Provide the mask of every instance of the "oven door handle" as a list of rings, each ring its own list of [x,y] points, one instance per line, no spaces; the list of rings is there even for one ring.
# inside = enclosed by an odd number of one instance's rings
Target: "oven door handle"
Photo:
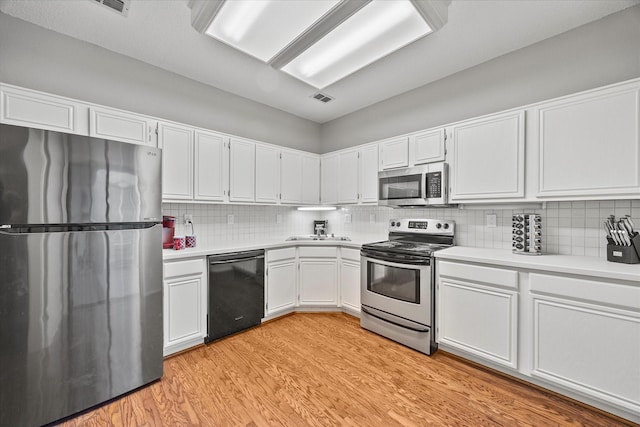
[[[378,319],[392,324],[402,328],[411,330],[417,332],[424,333],[429,332],[429,328],[415,328],[395,322],[389,319],[374,314],[362,306],[360,311],[362,311],[368,315],[369,315]]]
[[[389,265],[402,268],[408,265],[421,266],[430,266],[430,258],[414,259],[400,259],[379,254],[374,255],[369,252],[362,251],[361,254],[362,258],[370,260],[374,262],[379,261],[385,262]]]

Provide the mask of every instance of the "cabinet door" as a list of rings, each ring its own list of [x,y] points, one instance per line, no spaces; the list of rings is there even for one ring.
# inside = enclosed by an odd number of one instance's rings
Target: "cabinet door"
[[[64,98],[23,89],[0,86],[0,122],[13,125],[72,133],[78,133],[77,120],[79,105],[71,100]]]
[[[302,203],[309,204],[316,204],[320,203],[320,156],[314,156],[302,155]]]
[[[361,276],[360,267],[360,263],[358,262],[343,260],[341,266],[341,274],[340,278],[341,290],[341,305],[346,308],[356,312],[360,312],[360,280]]]
[[[143,145],[157,146],[156,139],[154,133],[157,122],[147,117],[117,110],[92,107],[90,110],[90,121],[89,132],[90,136],[100,138]]]
[[[297,271],[295,258],[287,261],[273,263],[269,263],[267,267],[267,299],[266,315],[271,315],[282,312],[295,307],[297,292]]]
[[[451,187],[451,201],[515,198],[523,198],[524,191],[524,111],[496,115],[464,123],[452,127],[452,159],[450,167]]]
[[[640,191],[640,90],[637,83],[568,98],[539,107],[540,172],[538,197],[563,196],[591,196],[632,195],[637,196]]]
[[[409,154],[411,165],[415,165],[441,161],[445,160],[445,129],[436,129],[415,134],[410,137]]]
[[[255,150],[255,202],[276,203],[278,199],[279,187],[279,151],[274,147],[257,144]]]
[[[251,202],[255,200],[255,144],[252,142],[231,138],[230,143],[230,201],[244,201]]]
[[[517,292],[484,286],[468,282],[441,278],[438,287],[438,314],[437,333],[439,342],[454,347],[504,366],[517,369]]]
[[[378,150],[376,144],[360,149],[360,202],[378,202]]]
[[[347,203],[354,204],[358,202],[359,198],[359,151],[350,151],[339,154],[339,164],[338,199],[338,203]]]
[[[167,123],[159,123],[158,145],[162,150],[162,185],[163,199],[168,200],[176,199],[181,200],[190,200],[193,196],[193,171],[192,167],[193,161],[193,133],[191,129],[186,127]]]
[[[228,188],[229,154],[228,147],[228,143],[223,135],[201,131],[195,131],[195,154],[194,161],[195,165],[194,190],[194,200],[217,201],[224,201],[228,200],[227,192]]]
[[[321,200],[322,204],[334,204],[338,203],[339,161],[339,157],[336,153],[335,155],[323,156],[321,160]]]
[[[300,259],[300,305],[331,306],[337,306],[337,261],[334,259]]]
[[[180,278],[165,280],[165,352],[165,356],[171,352],[171,347],[180,347],[181,344],[195,340],[202,340],[205,333],[205,326],[202,320],[202,308],[203,304],[202,297],[202,291],[203,283],[202,276],[187,276]]]
[[[640,413],[640,305],[640,288],[629,282],[618,283],[604,279],[588,280],[582,277],[560,276],[549,274],[530,273],[529,277],[532,300],[532,376],[581,393]]]
[[[380,170],[390,169],[400,167],[407,167],[409,163],[409,146],[408,137],[401,137],[380,142],[379,146],[380,154]]]
[[[282,203],[300,203],[302,199],[303,173],[302,164],[302,157],[299,153],[286,151],[282,151],[280,154],[281,158],[280,193]]]

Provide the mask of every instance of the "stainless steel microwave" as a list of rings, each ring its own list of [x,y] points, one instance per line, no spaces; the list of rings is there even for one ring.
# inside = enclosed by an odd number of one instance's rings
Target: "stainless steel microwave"
[[[379,205],[394,207],[440,206],[448,204],[448,165],[444,162],[439,162],[419,166],[378,172]]]

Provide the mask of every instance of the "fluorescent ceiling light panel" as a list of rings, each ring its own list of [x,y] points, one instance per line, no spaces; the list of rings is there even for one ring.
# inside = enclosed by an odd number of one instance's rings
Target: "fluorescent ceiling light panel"
[[[267,62],[335,6],[340,0],[317,0],[301,2],[296,2],[285,0],[226,0],[205,33],[213,37],[263,61]]]
[[[316,88],[323,88],[345,77],[416,40],[432,32],[432,30],[409,0],[374,0],[346,20],[323,38],[281,69]]]

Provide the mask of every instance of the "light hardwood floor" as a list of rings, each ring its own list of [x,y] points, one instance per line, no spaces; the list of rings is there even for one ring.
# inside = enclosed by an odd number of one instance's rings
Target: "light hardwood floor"
[[[553,395],[476,367],[441,351],[429,357],[360,328],[358,319],[341,313],[305,314],[298,313],[265,324],[253,329],[165,360],[163,380],[67,422],[63,426],[501,426],[611,426],[626,425],[622,421]]]

